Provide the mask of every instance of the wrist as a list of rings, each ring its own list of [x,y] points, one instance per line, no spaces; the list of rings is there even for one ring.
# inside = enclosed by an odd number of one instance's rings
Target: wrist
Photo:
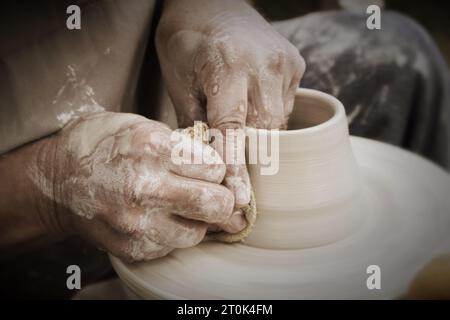
[[[55,208],[55,204],[52,200],[53,194],[53,185],[49,179],[49,167],[53,166],[48,139],[47,137],[14,150],[0,157],[0,175],[5,183],[0,185],[0,250],[3,256],[13,255],[26,250],[60,240],[66,237],[65,229],[62,225]],[[42,164],[48,162],[44,173]]]
[[[65,237],[73,233],[71,216],[62,204],[61,189],[59,182],[63,168],[63,164],[60,163],[62,159],[60,153],[58,142],[58,134],[44,139],[40,144],[36,146],[35,156],[29,174],[32,178],[33,182],[33,202],[36,209],[36,214],[43,227],[48,234],[58,238]]]
[[[261,18],[257,11],[249,5],[249,1],[241,0],[174,0],[168,1],[166,0],[162,16],[159,22],[156,37],[156,41],[161,44],[165,43],[173,35],[182,30],[187,30],[204,34],[209,34],[212,30],[216,29],[218,25],[227,24],[230,19],[241,20],[246,20],[256,18]]]

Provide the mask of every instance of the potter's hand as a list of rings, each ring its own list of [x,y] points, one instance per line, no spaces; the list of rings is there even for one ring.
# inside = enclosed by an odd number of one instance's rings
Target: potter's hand
[[[195,120],[207,120],[210,127],[224,130],[228,128],[242,128],[246,125],[261,128],[285,128],[288,117],[293,107],[294,95],[304,71],[304,62],[296,48],[274,30],[259,14],[243,1],[201,0],[188,1],[175,0],[166,2],[166,7],[158,27],[157,38],[157,49],[165,82],[176,109],[180,127],[191,126]],[[234,194],[237,208],[248,204],[250,197],[249,177],[245,165],[227,165],[227,171],[224,183]],[[244,155],[244,147],[236,151]]]
[[[50,164],[41,160],[35,175],[35,181],[43,186],[43,192],[54,204],[56,217],[54,225],[58,225],[66,232],[72,231],[88,239],[117,256],[130,261],[146,260],[163,256],[174,248],[182,248],[194,246],[202,240],[209,224],[217,224],[226,229],[233,230],[233,226],[228,223],[234,204],[232,192],[220,184],[226,169],[223,163],[217,163],[217,155],[214,164],[190,165],[176,165],[171,159],[171,146],[176,142],[170,141],[171,130],[163,124],[133,114],[97,113],[83,117],[68,124],[45,149],[45,155],[52,155]],[[211,155],[216,151],[206,146],[205,153]],[[198,148],[194,148],[194,153],[203,152]]]

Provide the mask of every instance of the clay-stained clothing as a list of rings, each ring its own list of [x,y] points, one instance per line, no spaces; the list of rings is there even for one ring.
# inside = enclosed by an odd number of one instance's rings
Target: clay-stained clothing
[[[43,1],[9,1],[0,3],[0,92],[0,154],[57,131],[72,118],[80,113],[105,110],[129,112],[137,110],[136,91],[145,52],[148,46],[156,0],[134,0],[130,1],[114,0],[83,0],[77,1],[45,0]],[[70,14],[66,13],[67,6],[77,4],[81,10],[81,30],[68,30],[66,23]],[[159,84],[148,83],[149,90]]]
[[[367,15],[342,11],[329,11],[310,14],[302,17],[275,23],[277,30],[299,49],[306,62],[306,70],[301,86],[326,92],[338,98],[344,105],[349,118],[351,134],[365,137],[393,144],[425,156],[445,168],[450,169],[450,71],[440,52],[429,35],[421,26],[411,19],[398,13],[386,11],[382,13],[382,30],[369,30],[366,26]]]

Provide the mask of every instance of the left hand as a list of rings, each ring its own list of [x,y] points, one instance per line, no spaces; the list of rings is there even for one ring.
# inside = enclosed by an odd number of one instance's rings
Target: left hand
[[[229,128],[243,128],[247,125],[259,128],[274,129],[285,129],[289,115],[293,107],[295,93],[305,69],[305,64],[297,49],[284,38],[252,8],[242,1],[203,0],[185,1],[173,0],[166,8],[158,27],[156,43],[164,80],[177,113],[179,125],[185,127],[193,125],[195,120],[207,121],[210,127],[224,131]],[[236,206],[241,207],[249,203],[250,197],[250,184],[246,166],[228,164],[224,184],[234,193]],[[246,150],[242,148],[236,152],[244,154]]]

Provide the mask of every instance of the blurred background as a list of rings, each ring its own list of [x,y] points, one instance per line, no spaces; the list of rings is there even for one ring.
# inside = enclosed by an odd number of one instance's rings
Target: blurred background
[[[359,7],[366,8],[371,4],[376,4],[385,9],[398,11],[402,13],[410,16],[422,24],[434,38],[444,55],[448,64],[450,65],[450,2],[438,0],[433,0],[423,1],[417,0],[413,1],[401,0],[319,0],[254,0],[255,5],[264,15],[269,20],[282,20],[297,17],[309,13],[317,11],[342,9],[347,10],[353,10]]]

